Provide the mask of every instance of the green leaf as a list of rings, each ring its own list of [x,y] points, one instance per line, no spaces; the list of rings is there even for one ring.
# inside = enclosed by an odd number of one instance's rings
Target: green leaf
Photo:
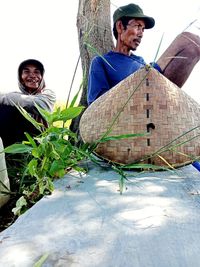
[[[28,166],[28,170],[31,176],[36,176],[38,161],[36,159],[32,159],[29,163]]]
[[[119,186],[120,194],[122,194],[124,187],[124,177],[121,175],[119,179]]]
[[[59,170],[64,170],[66,166],[65,165],[61,160],[54,160],[52,164],[51,165],[51,169],[50,167],[49,173],[53,176],[57,174],[57,172],[61,171]]]
[[[25,133],[25,134],[27,138],[27,139],[32,146],[33,148],[37,148],[37,146],[34,140],[30,135],[29,133]]]
[[[38,148],[33,148],[32,153],[32,155],[36,158],[40,158],[41,156],[40,149]]]
[[[112,65],[97,51],[97,49],[92,46],[92,45],[85,41],[84,44],[85,45],[90,49],[88,50],[90,50],[95,54],[96,54],[103,59],[103,61],[107,63],[115,72],[117,70],[115,69],[114,69]]]
[[[59,121],[67,122],[65,121],[70,120],[76,117],[81,113],[84,108],[83,106],[79,106],[77,107],[72,107],[66,108],[60,111],[60,109],[52,113],[51,119],[50,122],[51,123]]]
[[[37,109],[44,119],[48,122],[50,122],[52,117],[52,113],[42,108],[35,103],[35,105]]]
[[[45,186],[43,182],[40,178],[38,185],[39,185],[39,194],[42,195],[43,195],[46,188],[46,184]],[[44,179],[44,178],[43,177],[43,179]]]
[[[127,134],[112,136],[107,136],[97,141],[98,142],[104,142],[114,140],[118,140],[127,138],[131,138],[134,137],[134,138],[138,137],[142,137],[148,135],[148,133],[143,133],[139,134],[139,133],[137,134]]]
[[[152,68],[153,67],[155,62],[156,62],[158,54],[159,53],[162,42],[163,41],[164,33],[163,34],[160,41],[157,49],[156,54],[154,58],[154,60],[152,64]]]
[[[32,147],[29,146],[24,144],[15,144],[11,145],[5,148],[4,151],[6,153],[16,154],[21,153],[27,153],[32,151]]]
[[[23,197],[25,196],[23,196],[19,198],[16,203],[16,207],[12,209],[12,211],[14,214],[19,216],[21,213],[21,211],[22,207],[27,205],[27,202],[25,198]]]
[[[79,107],[70,107],[61,111],[61,120],[65,121],[73,119],[79,115],[85,107],[81,106],[77,106]]]
[[[36,129],[37,129],[41,132],[42,132],[43,126],[43,124],[38,122],[33,118],[31,116],[23,107],[19,106],[18,107],[15,103],[15,105],[20,112],[27,120],[33,124]]]
[[[47,183],[47,187],[50,192],[53,192],[54,188],[54,185],[52,180],[50,179],[52,178],[48,178]]]
[[[120,168],[125,169],[148,169],[159,170],[163,169],[161,170],[168,170],[170,169],[162,166],[161,166],[150,164],[144,164],[140,163],[142,164],[129,164],[120,166]]]
[[[59,171],[58,169],[57,176],[59,177],[63,177],[65,174],[65,170],[64,169],[60,169]]]
[[[81,84],[79,87],[79,90],[78,91],[73,98],[71,102],[69,107],[74,107],[79,95],[84,83],[85,78],[86,74],[84,74],[83,77]]]
[[[47,259],[49,255],[48,253],[45,253],[34,265],[33,267],[42,267],[43,264]]]

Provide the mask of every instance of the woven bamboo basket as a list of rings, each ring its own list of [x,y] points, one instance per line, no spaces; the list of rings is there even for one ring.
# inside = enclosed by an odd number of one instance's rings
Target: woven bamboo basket
[[[140,162],[155,164],[161,166],[167,165],[168,163],[175,167],[190,163],[196,156],[200,155],[200,105],[178,87],[153,68],[143,68],[128,77],[95,101],[86,109],[81,118],[80,123],[80,133],[84,142],[91,143],[101,138],[110,127],[114,120],[115,122],[110,131],[109,135],[136,134],[146,134],[140,137],[108,141],[104,143],[99,143],[95,152],[103,158],[109,161],[125,164]]]

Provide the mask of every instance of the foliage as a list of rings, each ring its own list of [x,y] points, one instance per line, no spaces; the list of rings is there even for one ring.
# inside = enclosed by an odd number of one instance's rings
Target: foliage
[[[20,214],[19,206],[26,206],[25,200],[30,204],[35,202],[43,195],[51,193],[54,188],[53,181],[56,178],[62,177],[66,172],[73,168],[78,171],[83,170],[78,166],[79,161],[86,156],[88,148],[84,147],[85,151],[82,152],[82,149],[71,145],[69,138],[76,139],[76,135],[67,128],[55,126],[54,124],[60,121],[64,124],[68,121],[79,115],[83,108],[84,107],[70,107],[62,110],[59,108],[52,113],[44,110],[37,106],[37,109],[48,123],[49,127],[44,130],[42,125],[33,119],[22,107],[18,107],[19,111],[40,131],[40,135],[33,137],[26,133],[25,133],[27,140],[19,144],[14,144],[4,149],[5,153],[14,154],[21,154],[21,161],[25,160],[26,163],[24,167],[22,176],[19,182],[19,194],[23,196],[17,203],[17,207],[14,210],[15,214]]]

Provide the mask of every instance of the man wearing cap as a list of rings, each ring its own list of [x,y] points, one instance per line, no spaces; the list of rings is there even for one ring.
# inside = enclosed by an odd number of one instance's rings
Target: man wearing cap
[[[35,104],[42,108],[51,112],[55,103],[56,99],[55,94],[52,90],[46,88],[44,78],[44,68],[43,64],[39,61],[34,59],[29,59],[24,61],[19,65],[18,72],[18,83],[20,91],[18,92],[12,92],[4,94],[0,92],[0,136],[2,139],[4,147],[23,140],[25,139],[24,132],[37,133],[37,132],[33,125],[28,122],[20,113],[14,105],[18,105],[22,107],[27,110],[32,117],[39,122],[40,122],[47,126],[44,120],[37,110]]]
[[[89,75],[88,88],[88,104],[90,104],[96,99],[103,94],[113,87],[118,83],[142,67],[144,67],[146,64],[143,58],[139,56],[134,55],[131,51],[135,51],[140,44],[145,29],[149,29],[154,27],[155,23],[154,18],[144,15],[143,10],[137,5],[133,4],[129,4],[118,8],[114,13],[113,17],[113,21],[114,25],[113,30],[114,37],[116,38],[116,47],[111,51],[104,55],[104,59],[99,56],[94,57],[91,63]],[[160,71],[161,71],[160,67],[154,62],[154,67]]]
[[[113,21],[114,25],[113,30],[114,37],[116,38],[116,47],[111,51],[104,55],[103,58],[98,56],[94,57],[91,63],[88,84],[88,104],[90,104],[96,99],[113,87],[118,83],[147,64],[142,57],[134,55],[131,51],[135,51],[140,44],[145,29],[150,29],[154,27],[155,21],[152,17],[146,16],[138,5],[132,4],[128,4],[117,9],[113,15]],[[200,58],[200,37],[190,32],[181,32],[156,62],[150,64],[176,85],[182,87],[196,64]]]

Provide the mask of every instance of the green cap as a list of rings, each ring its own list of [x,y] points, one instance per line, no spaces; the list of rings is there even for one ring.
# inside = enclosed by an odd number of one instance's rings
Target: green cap
[[[153,28],[155,24],[155,20],[151,17],[144,15],[143,11],[138,5],[134,4],[130,4],[120,7],[114,12],[113,17],[113,21],[114,23],[120,19],[122,17],[131,17],[141,19],[143,19],[145,23],[145,28],[148,29]]]

